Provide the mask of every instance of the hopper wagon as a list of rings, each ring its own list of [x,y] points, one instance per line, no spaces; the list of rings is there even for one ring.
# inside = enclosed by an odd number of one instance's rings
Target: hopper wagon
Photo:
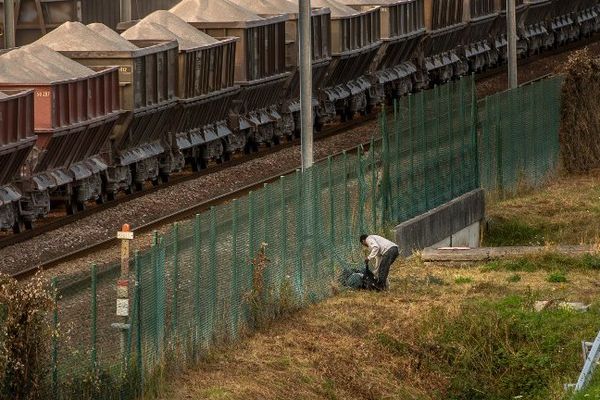
[[[15,180],[19,180],[22,170],[27,158],[34,146],[37,138],[34,131],[34,95],[33,90],[14,90],[0,92],[0,141],[0,231],[12,230],[16,233],[23,231],[31,222],[21,217],[20,202],[22,195],[20,191],[16,186]]]
[[[547,22],[550,20],[552,8],[552,0],[523,0],[527,8],[522,26],[517,26],[520,31],[519,36],[525,40],[527,48],[528,55],[536,54],[543,50],[552,46],[554,41],[553,36],[548,26]]]
[[[34,128],[37,138],[34,149],[24,167],[24,172],[17,182],[22,197],[19,201],[21,216],[28,225],[38,218],[46,216],[53,204],[65,203],[69,214],[84,209],[86,201],[101,200],[103,194],[102,175],[108,168],[100,153],[121,114],[120,108],[118,72],[116,67],[87,68],[42,45],[34,44],[10,51],[0,56],[0,90],[34,90]]]
[[[424,11],[424,19],[428,34],[423,43],[423,51],[425,59],[425,66],[432,83],[442,83],[454,78],[465,74],[468,70],[467,60],[462,56],[462,50],[466,42],[467,22],[464,17],[463,0],[425,0]]]
[[[236,2],[252,11],[261,17],[281,15],[286,15],[287,19],[285,24],[286,46],[285,56],[286,68],[291,74],[285,92],[281,108],[284,130],[289,133],[294,132],[299,133],[300,105],[300,81],[298,24],[299,14],[298,5],[288,0],[237,0]],[[311,11],[312,47],[312,70],[313,108],[315,112],[315,124],[319,127],[322,122],[318,117],[320,113],[318,92],[322,87],[331,59],[331,45],[330,30],[331,14],[329,8],[313,9]]]
[[[494,40],[497,36],[495,29],[497,26],[497,20],[500,14],[500,10],[495,5],[494,0],[464,0],[464,19],[469,23],[465,33],[464,46],[464,57],[466,58],[470,72],[479,72],[491,66],[496,65],[499,61],[498,51],[494,46]]]
[[[506,0],[495,0],[495,7],[499,12],[499,16],[496,21],[494,29],[496,33],[494,41],[494,47],[497,51],[499,62],[506,62],[508,56],[507,25]],[[527,10],[527,6],[524,2],[524,0],[515,0],[516,6],[517,43],[517,52],[519,56],[525,56],[527,52],[527,43],[520,27],[523,28]]]
[[[358,11],[335,0],[312,0],[312,6],[319,8],[329,8],[331,12],[331,51],[332,57],[321,93],[321,108],[319,117],[323,119],[330,119],[339,114],[343,120],[352,118],[353,114],[357,112],[368,113],[371,107],[382,100],[381,94],[371,83],[369,76],[371,66],[381,46],[380,33],[380,10],[378,6],[364,11]]]
[[[170,132],[173,121],[173,113],[177,105],[176,88],[178,61],[178,45],[176,41],[128,41],[102,24],[90,24],[88,27],[77,22],[64,24],[38,41],[83,65],[93,67],[118,66],[121,104],[124,112],[113,131],[108,144],[105,148],[103,154],[109,166],[104,176],[104,192],[109,199],[113,198],[117,191],[121,189],[130,192],[143,189],[144,183],[150,181],[155,184],[167,179],[170,173],[182,169],[185,163],[183,156],[173,144]]]
[[[223,161],[229,158],[226,146],[232,133],[227,123],[233,100],[239,95],[239,87],[234,84],[236,38],[226,38],[216,39],[198,30],[170,12],[162,10],[152,13],[140,21],[134,24],[121,34],[128,40],[176,40],[179,45],[178,70],[176,87],[179,104],[176,116],[172,118],[175,122],[171,129],[177,149],[182,153],[195,170],[204,169],[210,160]]]
[[[581,0],[579,8],[575,13],[575,21],[580,30],[580,34],[585,37],[591,36],[591,34],[600,30],[600,7],[598,4],[598,0]]]
[[[288,132],[279,111],[290,74],[286,69],[285,60],[285,26],[286,16],[261,17],[247,9],[228,0],[184,0],[169,10],[198,29],[216,38],[231,37],[239,37],[235,52],[234,83],[240,87],[240,92],[234,100],[233,108],[229,120],[229,126],[232,132],[228,137],[226,151],[230,153],[242,150],[247,152],[257,149],[259,145],[268,145],[277,144]]]
[[[420,45],[426,33],[424,22],[424,0],[343,0],[343,3],[359,11],[366,11],[373,7],[380,7],[381,22],[380,27],[380,36],[382,45],[371,67],[372,73],[372,84],[380,87],[388,97],[397,97],[411,92],[414,88],[426,86],[428,80],[421,67],[422,61],[419,56]]]

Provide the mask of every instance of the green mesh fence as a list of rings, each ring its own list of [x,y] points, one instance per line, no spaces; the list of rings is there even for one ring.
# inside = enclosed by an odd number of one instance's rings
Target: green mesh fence
[[[501,197],[512,194],[521,187],[538,186],[543,183],[556,171],[559,157],[560,101],[562,77],[553,77],[485,98],[479,102],[479,152],[481,185],[489,194]]]
[[[189,365],[207,353],[215,345],[235,340],[267,320],[330,296],[341,268],[359,267],[363,258],[357,241],[361,232],[387,234],[388,228],[479,187],[480,174],[486,188],[513,188],[524,171],[530,179],[541,180],[556,163],[555,131],[557,122],[558,80],[549,80],[484,100],[477,108],[472,77],[400,99],[380,118],[381,136],[365,145],[321,161],[304,173],[291,174],[243,197],[217,207],[154,236],[150,249],[135,254],[131,261],[129,329],[122,349],[118,330],[111,325],[116,321],[116,285],[120,265],[105,265],[56,282],[60,295],[53,323],[60,333],[52,342],[52,386],[55,398],[131,398],[153,390],[160,380],[161,369]]]

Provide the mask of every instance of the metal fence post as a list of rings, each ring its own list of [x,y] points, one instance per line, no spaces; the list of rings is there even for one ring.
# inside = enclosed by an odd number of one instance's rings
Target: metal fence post
[[[212,337],[214,333],[214,326],[217,303],[217,293],[218,289],[217,272],[217,234],[216,211],[215,207],[210,207],[210,226],[209,259],[210,265],[209,273],[210,291],[210,302],[209,321],[210,331],[208,338]]]
[[[434,88],[434,108],[436,125],[435,134],[436,157],[435,161],[436,167],[436,185],[437,187],[435,191],[440,198],[433,202],[436,205],[446,202],[446,198],[445,194],[442,190],[442,178],[440,156],[440,145],[441,105],[441,99],[439,86],[435,85]]]
[[[173,235],[173,271],[172,304],[172,329],[173,339],[176,338],[178,322],[178,313],[179,291],[179,223],[175,222],[172,229]]]
[[[52,390],[54,399],[58,399],[59,395],[58,380],[58,323],[59,319],[58,312],[58,298],[57,279],[58,278],[54,277],[51,282],[51,287],[54,304],[53,310],[52,329],[52,352],[51,356],[52,370]]]
[[[280,197],[281,205],[280,209],[281,215],[281,236],[280,240],[281,246],[281,259],[282,271],[287,271],[287,230],[286,205],[285,182],[286,177],[281,176],[279,180],[280,186]]]
[[[296,170],[295,180],[296,184],[295,193],[295,199],[294,203],[296,208],[296,249],[295,272],[295,285],[300,299],[300,303],[303,303],[304,299],[304,284],[303,257],[302,259],[304,242],[304,209],[302,188],[303,186],[303,174],[298,170]]]
[[[343,178],[344,198],[343,221],[344,239],[344,243],[346,250],[350,250],[350,242],[351,230],[349,198],[348,187],[348,173],[349,175],[348,166],[348,157],[345,149],[342,154],[343,164]]]
[[[451,97],[450,84],[445,85],[447,108],[448,129],[449,147],[449,161],[450,189],[450,199],[454,198],[455,190],[455,177],[456,145],[454,135],[454,121],[452,113],[452,109],[453,103]]]
[[[330,248],[333,249],[335,248],[335,218],[334,195],[334,186],[332,161],[333,161],[330,155],[327,160],[328,164],[328,185],[329,203],[330,225]],[[331,263],[331,270],[333,276],[335,268],[334,260],[332,252],[329,252]]]
[[[199,333],[201,325],[200,306],[200,279],[201,257],[201,244],[200,240],[201,232],[201,218],[200,214],[196,214],[194,222],[194,296],[194,323],[195,327],[194,332],[193,346],[194,350],[194,358],[196,359],[197,356],[196,351],[199,339]]]
[[[94,263],[91,268],[91,346],[92,344],[91,353],[91,365],[94,375],[97,368],[97,267]]]
[[[409,93],[408,98],[408,113],[409,141],[410,173],[409,171],[410,187],[410,207],[411,209],[408,215],[410,217],[414,213],[415,207],[416,192],[415,187],[414,155],[414,145],[415,147],[414,133],[415,123],[414,125],[413,107],[414,99],[413,95]]]
[[[233,198],[232,203],[233,212],[232,219],[232,268],[231,291],[230,301],[231,301],[232,316],[231,337],[236,338],[238,333],[239,313],[239,305],[242,300],[241,296],[238,296],[239,284],[239,273],[237,249],[238,221],[238,200]]]
[[[497,169],[497,186],[498,194],[500,198],[504,197],[504,162],[503,158],[504,134],[504,124],[500,121],[501,117],[499,102],[499,96],[494,96],[494,117],[496,121],[496,147]]]
[[[159,304],[158,295],[159,290],[158,285],[158,254],[157,250],[158,240],[158,232],[154,230],[151,248],[151,257],[152,277],[152,281],[153,299],[154,301],[152,313],[153,312],[152,328],[154,345],[154,353],[156,359],[159,353],[159,328],[158,324],[159,318],[158,302]]]
[[[375,156],[375,141],[373,136],[370,141],[370,153],[371,175],[371,221],[373,233],[377,231],[377,184],[378,186],[377,177],[377,172]]]
[[[143,392],[144,382],[144,375],[142,337],[142,307],[141,309],[142,302],[141,295],[142,297],[141,278],[141,266],[140,262],[139,251],[135,251],[134,256],[135,276],[136,274],[135,289],[136,311],[136,345],[137,349],[136,356],[136,363],[138,372],[139,374],[140,386]]]
[[[363,146],[359,145],[357,149],[357,169],[358,177],[357,181],[358,191],[358,202],[357,206],[358,210],[359,225],[359,229],[362,235],[365,232],[364,215],[365,198],[364,191],[364,180],[362,164],[362,154],[364,150]]]
[[[430,192],[428,175],[429,163],[430,162],[429,157],[428,138],[429,132],[428,132],[425,114],[425,100],[426,92],[419,92],[418,97],[419,101],[418,108],[420,132],[418,138],[421,143],[421,153],[422,169],[421,167],[422,175],[421,179],[422,185],[422,190],[424,197],[425,208],[423,209],[419,204],[419,211],[426,211],[430,209]]]

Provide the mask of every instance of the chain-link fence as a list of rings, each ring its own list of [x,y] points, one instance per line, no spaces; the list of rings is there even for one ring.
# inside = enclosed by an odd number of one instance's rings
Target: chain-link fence
[[[279,315],[332,295],[340,268],[358,267],[362,260],[358,238],[361,233],[389,233],[389,227],[434,208],[479,186],[480,173],[486,188],[513,187],[521,170],[539,180],[555,165],[557,129],[555,115],[550,116],[557,103],[558,80],[550,80],[485,99],[478,113],[473,78],[468,78],[400,99],[380,119],[381,135],[371,143],[328,158],[303,173],[294,173],[249,194],[175,225],[164,234],[156,234],[149,250],[135,254],[131,262],[129,328],[121,344],[119,329],[114,327],[119,265],[109,265],[92,269],[90,280],[72,276],[55,282],[61,294],[53,322],[60,333],[52,342],[52,382],[55,398],[131,398],[160,386],[165,370],[192,364],[217,345],[233,341]]]
[[[534,187],[544,183],[557,170],[560,148],[559,142],[561,86],[563,78],[559,76],[538,81],[515,89],[489,96],[479,102],[479,149],[481,185],[490,195],[501,198],[513,193],[521,188]]]

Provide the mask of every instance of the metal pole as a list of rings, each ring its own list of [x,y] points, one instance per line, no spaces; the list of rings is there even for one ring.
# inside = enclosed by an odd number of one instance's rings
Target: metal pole
[[[517,63],[517,40],[516,17],[516,9],[515,0],[506,0],[507,18],[507,23],[508,69],[508,76],[509,88],[513,89],[518,86]]]
[[[122,22],[131,21],[132,19],[132,9],[131,0],[120,0],[121,2],[121,20]]]
[[[310,0],[299,0],[299,48],[300,70],[301,129],[302,169],[304,170],[311,167],[313,163],[313,129],[312,106],[312,70],[311,9]]]
[[[15,39],[15,5],[14,0],[4,0],[4,41],[5,39],[4,45],[6,49],[10,48],[14,48],[16,46]]]

